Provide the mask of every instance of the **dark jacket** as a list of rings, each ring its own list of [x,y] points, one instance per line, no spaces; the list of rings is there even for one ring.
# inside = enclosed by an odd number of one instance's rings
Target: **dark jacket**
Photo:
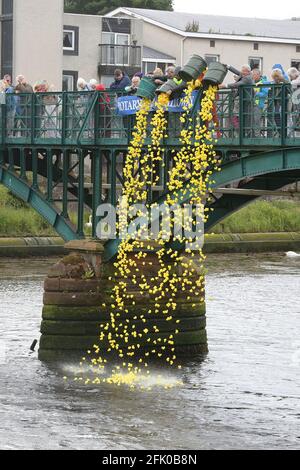
[[[114,90],[119,91],[125,90],[125,88],[131,86],[131,82],[130,78],[126,75],[125,74],[121,80],[115,80],[110,86],[110,90]]]
[[[31,85],[29,84],[20,84],[20,83],[16,85],[15,90],[16,93],[33,93],[33,89]]]
[[[241,76],[238,81],[227,85],[228,88],[233,89],[237,88],[243,85],[247,85],[249,86],[254,85],[254,82],[251,75],[250,75],[243,77]]]
[[[244,77],[240,76],[237,82],[232,83],[227,85],[227,88],[231,89],[233,94],[233,99],[235,99],[239,97],[242,89],[239,88],[245,85],[246,85],[251,88],[254,84],[254,82],[251,75],[249,75]],[[248,102],[248,105],[253,99],[254,93],[254,89],[246,87],[245,94],[245,102]]]

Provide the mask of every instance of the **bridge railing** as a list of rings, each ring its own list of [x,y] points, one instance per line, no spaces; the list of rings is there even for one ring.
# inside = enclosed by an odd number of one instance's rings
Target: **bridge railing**
[[[300,143],[300,93],[289,85],[264,84],[257,86],[243,86],[236,90],[232,90],[220,91],[216,104],[215,115],[215,131],[220,145],[243,146],[293,146]]]
[[[23,94],[6,94],[6,105],[4,111],[4,131],[2,125],[2,131],[4,135],[4,143],[11,144],[19,143],[27,145],[50,144],[64,145],[70,143],[75,143],[82,128],[87,114],[92,102],[94,94],[89,92],[81,93],[54,92],[49,93]],[[92,120],[86,136],[90,142],[94,136],[94,130]]]
[[[112,147],[128,145],[131,140],[135,122],[135,115],[121,116],[118,110],[118,101],[122,95],[109,91],[103,92],[57,92],[30,94],[6,94],[2,99],[0,119],[1,123],[0,140],[3,145],[26,145],[91,146]],[[300,145],[300,94],[288,84],[284,85],[265,84],[258,86],[243,86],[236,90],[227,89],[219,91],[213,112],[213,120],[210,124],[214,138],[218,139],[219,145],[227,147],[260,146],[279,146]],[[182,126],[179,113],[170,112],[168,116],[168,138],[164,140],[164,145],[180,145],[179,139]],[[196,113],[190,125],[195,128],[199,121],[199,114]],[[147,132],[149,138],[151,131],[151,114]]]

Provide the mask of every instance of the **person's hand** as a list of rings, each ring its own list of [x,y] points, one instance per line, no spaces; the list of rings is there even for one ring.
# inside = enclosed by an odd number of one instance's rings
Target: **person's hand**
[[[223,83],[224,84],[220,84],[219,87],[219,89],[224,89],[228,87]]]

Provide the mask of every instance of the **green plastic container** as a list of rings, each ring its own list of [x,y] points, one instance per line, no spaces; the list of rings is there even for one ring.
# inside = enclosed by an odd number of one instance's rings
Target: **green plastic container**
[[[137,92],[137,96],[141,98],[146,98],[152,100],[154,99],[156,94],[157,86],[151,78],[145,77],[141,79],[141,82]]]
[[[194,54],[190,59],[188,63],[185,66],[179,73],[180,78],[185,82],[189,82],[193,80],[197,80],[202,73],[206,70],[207,66],[207,64],[205,60],[200,56],[196,54]]]
[[[203,84],[210,85],[219,85],[223,83],[228,71],[227,67],[223,64],[219,62],[212,62],[209,66],[208,70],[203,80]]]
[[[173,80],[168,80],[167,82],[158,89],[156,90],[156,94],[159,95],[163,93],[165,93],[169,95],[171,100],[182,94],[185,86],[186,86],[186,83],[184,82],[183,81],[181,85],[176,84]]]

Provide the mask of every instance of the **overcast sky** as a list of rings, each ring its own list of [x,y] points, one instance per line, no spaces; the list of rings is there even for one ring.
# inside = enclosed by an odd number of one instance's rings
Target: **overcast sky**
[[[259,2],[242,1],[232,0],[216,0],[212,1],[190,0],[175,0],[175,10],[188,13],[213,14],[217,15],[238,16],[264,18],[286,19],[293,17],[300,17],[300,4],[299,0],[289,0],[285,3],[264,0]]]

